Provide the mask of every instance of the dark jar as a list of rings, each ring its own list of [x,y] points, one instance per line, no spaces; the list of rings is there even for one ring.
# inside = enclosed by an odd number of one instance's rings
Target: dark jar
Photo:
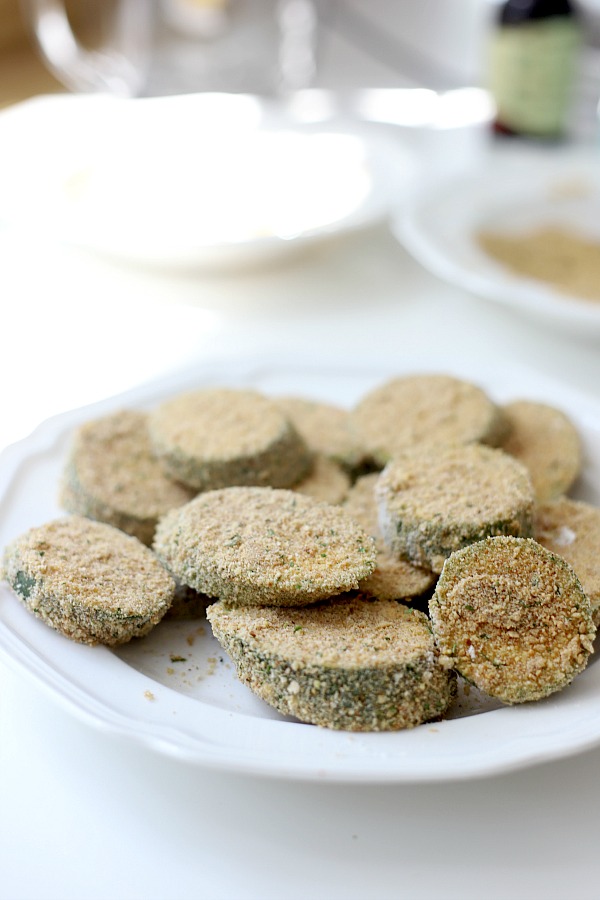
[[[497,24],[492,37],[490,52],[490,89],[497,108],[496,130],[503,133],[545,138],[557,138],[564,135],[574,83],[581,33],[579,17],[573,5],[567,0],[507,0],[500,8]]]

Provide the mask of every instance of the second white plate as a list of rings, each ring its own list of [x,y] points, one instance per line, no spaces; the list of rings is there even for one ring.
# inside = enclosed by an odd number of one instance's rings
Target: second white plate
[[[581,336],[600,335],[600,303],[571,296],[543,282],[518,276],[486,254],[477,242],[478,231],[487,230],[518,235],[549,225],[584,234],[600,243],[600,170],[597,152],[581,150],[512,148],[496,151],[471,173],[421,195],[398,211],[391,226],[395,235],[419,262],[440,278],[481,298],[501,304],[521,314]]]

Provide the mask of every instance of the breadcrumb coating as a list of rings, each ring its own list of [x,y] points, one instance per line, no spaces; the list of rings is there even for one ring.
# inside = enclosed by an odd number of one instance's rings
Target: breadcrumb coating
[[[539,504],[537,508],[534,529],[534,536],[538,542],[552,552],[566,560],[575,571],[591,603],[595,624],[600,616],[600,509],[582,501],[562,497],[555,500]]]
[[[504,412],[509,424],[509,431],[501,446],[505,451],[523,463],[530,473],[537,499],[541,501],[555,498],[567,492],[576,480],[581,468],[582,457],[580,437],[577,430],[569,418],[560,410],[546,404],[525,400],[518,400],[504,406]]]
[[[388,548],[399,556],[437,573],[441,572],[444,561],[455,550],[488,536],[504,534],[527,537],[533,534],[534,492],[527,470],[517,461],[499,449],[474,444],[463,446],[450,446],[424,450],[420,453],[408,453],[390,462],[377,481],[376,488],[380,527]]]
[[[423,595],[436,582],[432,571],[417,567],[393,553],[387,548],[379,527],[377,503],[374,490],[380,476],[375,472],[359,478],[351,488],[343,505],[344,509],[374,538],[377,552],[376,567],[372,574],[360,582],[360,589],[363,594],[384,600],[402,599],[407,600]]]
[[[518,276],[537,280],[566,295],[575,296],[593,302],[600,301],[599,277],[600,273],[600,242],[574,229],[547,225],[525,233],[507,234],[482,231],[477,236],[477,241],[488,255]]]
[[[326,502],[332,505],[337,505],[343,502],[349,491],[351,482],[348,473],[337,463],[321,454],[316,454],[311,471],[299,482],[293,486],[294,490],[320,501]]]
[[[207,615],[216,637],[231,657],[242,682],[281,713],[294,716],[304,722],[332,729],[354,731],[389,731],[412,727],[442,715],[456,692],[454,675],[439,665],[428,621],[425,615],[393,601],[370,601],[360,597],[342,597],[313,607],[296,609],[252,608],[231,608],[219,603],[209,607]]]
[[[74,433],[70,452],[60,487],[60,502],[65,511],[108,523],[134,536],[146,544],[151,544],[158,519],[168,511],[189,501],[196,493],[167,477],[153,453],[147,430],[147,416],[143,413],[131,410],[121,410],[102,418],[84,423]]]
[[[159,522],[154,545],[156,553],[177,579],[199,591],[233,604],[304,605],[353,589],[375,568],[375,548],[372,539],[340,508],[321,503],[294,491],[282,489],[233,487],[201,494],[185,506],[168,514]]]
[[[273,402],[256,391],[217,388],[194,391],[179,395],[159,405],[149,416],[149,432],[155,453],[161,461],[167,475],[198,491],[206,491],[234,485],[253,485],[283,488],[291,486],[303,478],[310,470],[312,455],[302,438]]]
[[[501,409],[478,386],[451,376],[440,374],[420,374],[392,379],[368,392],[354,408],[351,421],[360,439],[377,464],[383,466],[397,454],[420,445],[482,442],[496,446],[505,435],[506,425]]]
[[[275,397],[275,402],[292,423],[311,449],[338,463],[351,473],[359,471],[365,464],[367,455],[352,425],[349,411],[336,405],[292,395]]]
[[[471,545],[455,553],[447,560],[429,606],[434,635],[444,663],[489,695],[511,704],[540,699],[565,687],[584,669],[592,652],[595,633],[589,600],[572,568],[566,562],[531,539],[508,537],[493,537]]]
[[[109,525],[78,516],[69,516],[31,529],[8,545],[3,556],[3,576],[17,596],[29,610],[59,632],[79,643],[116,645],[145,634],[163,618],[174,597],[175,583],[153,553],[137,539]]]

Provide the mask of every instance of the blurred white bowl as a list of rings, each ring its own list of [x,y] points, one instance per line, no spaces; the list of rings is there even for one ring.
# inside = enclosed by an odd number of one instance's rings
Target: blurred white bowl
[[[391,227],[401,243],[432,273],[482,299],[499,304],[518,314],[576,336],[596,338],[600,335],[600,301],[588,300],[572,295],[546,282],[520,276],[488,255],[478,243],[480,231],[494,231],[519,237],[546,227],[560,228],[600,243],[600,171],[596,150],[517,146],[503,151],[497,150],[471,172],[423,193],[397,213]]]
[[[171,267],[239,265],[274,258],[318,240],[367,226],[385,218],[393,200],[413,181],[416,166],[412,154],[399,142],[361,130],[356,123],[317,126],[296,121],[288,111],[270,107],[251,96],[202,94],[144,99],[121,99],[105,96],[51,96],[24,103],[0,115],[0,136],[4,165],[0,173],[0,214],[5,221],[44,233],[48,237],[132,262]]]

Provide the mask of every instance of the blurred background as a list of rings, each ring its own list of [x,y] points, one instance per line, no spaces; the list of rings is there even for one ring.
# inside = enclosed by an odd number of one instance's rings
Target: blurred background
[[[513,146],[597,146],[600,87],[600,3],[596,0],[351,0],[103,0],[0,0],[0,153],[2,289],[7,334],[27,331],[34,356],[52,361],[43,387],[21,378],[0,433],[0,444],[20,437],[48,415],[131,386],[187,360],[298,343],[327,354],[332,331],[349,346],[360,344],[367,329],[377,332],[382,351],[395,351],[395,332],[407,333],[415,351],[431,352],[435,321],[440,344],[462,318],[483,349],[490,334],[506,330],[505,346],[541,361],[552,358],[565,334],[574,333],[578,342],[597,331],[597,317],[562,308],[553,321],[549,301],[531,321],[480,301],[475,290],[453,290],[412,259],[381,219],[406,199],[408,187],[429,189],[438,177],[470,172],[501,135],[514,134]],[[307,252],[255,269],[223,271],[147,268],[131,260],[81,253],[70,225],[87,165],[104,152],[102,173],[87,184],[85,198],[96,226],[103,215],[105,234],[87,234],[89,246],[119,225],[126,238],[156,220],[162,235],[174,220],[151,209],[152,195],[170,210],[171,175],[176,174],[183,224],[206,207],[202,193],[218,182],[208,170],[220,154],[225,201],[234,205],[231,172],[243,178],[239,138],[198,162],[209,141],[186,132],[188,114],[179,106],[177,137],[164,107],[135,126],[127,114],[77,101],[99,91],[143,98],[222,91],[273,100],[286,114],[285,126],[313,124],[360,132],[370,168],[371,192],[380,210],[363,203],[364,224],[375,226],[357,234],[348,217],[340,219],[339,240],[301,245]],[[227,123],[265,109],[225,106],[222,114],[203,103],[189,119],[212,140]],[[0,375],[9,380],[22,359],[17,342],[5,347]],[[295,192],[316,201],[325,193],[308,172],[307,189]],[[138,223],[126,232],[123,223],[128,190]],[[537,161],[518,157],[517,167],[537,171]],[[332,165],[322,175],[330,188],[339,167]],[[494,183],[497,162],[488,160],[487,183]],[[248,253],[260,254],[261,241],[247,240]],[[214,189],[214,209],[228,211]],[[79,47],[64,26],[70,22]],[[278,248],[293,244],[285,234]],[[143,337],[131,340],[143,322]],[[390,140],[397,155],[390,165]],[[71,377],[78,366],[86,378]]]
[[[130,52],[143,54],[136,62],[145,71],[136,93],[159,94],[214,90],[252,91],[259,93],[313,87],[341,90],[362,87],[424,87],[446,90],[466,85],[491,86],[491,41],[497,33],[501,8],[508,5],[498,0],[371,0],[367,3],[356,0],[138,0],[126,5],[116,0],[68,0],[64,5],[75,33],[85,47],[98,47],[107,41],[119,15],[130,5]],[[51,59],[43,63],[34,35],[33,22],[43,14],[49,41],[60,42],[56,0],[0,0],[0,104],[4,106],[37,94],[66,90],[64,79],[57,76]],[[570,99],[570,128],[577,134],[591,132],[600,90],[600,5],[597,0],[580,0],[571,4],[580,28],[575,64],[575,88]],[[541,11],[563,11],[564,3],[556,0],[511,0],[511,5],[536,16]],[[277,52],[277,80],[270,78],[268,54]]]
[[[289,28],[306,29],[306,7],[313,7],[318,18],[314,82],[328,86],[396,86],[414,83],[443,86],[481,82],[484,77],[486,32],[498,4],[497,0],[424,0],[372,0],[368,4],[355,0],[317,0],[316,4],[284,3],[273,0],[161,0],[158,4],[150,1],[158,26],[155,36],[158,52],[176,33],[179,39],[179,67],[182,86],[188,78],[188,89],[205,90],[197,57],[228,28],[228,20],[251,16],[258,23],[267,16],[274,22],[278,11],[293,21]],[[47,71],[34,48],[26,15],[28,4],[15,0],[0,0],[0,102],[7,104],[37,93],[62,89],[62,84]],[[76,32],[92,44],[107,26],[116,5],[115,0],[68,0],[66,7]],[[162,90],[172,87],[165,72]],[[261,40],[256,27],[253,36]]]

